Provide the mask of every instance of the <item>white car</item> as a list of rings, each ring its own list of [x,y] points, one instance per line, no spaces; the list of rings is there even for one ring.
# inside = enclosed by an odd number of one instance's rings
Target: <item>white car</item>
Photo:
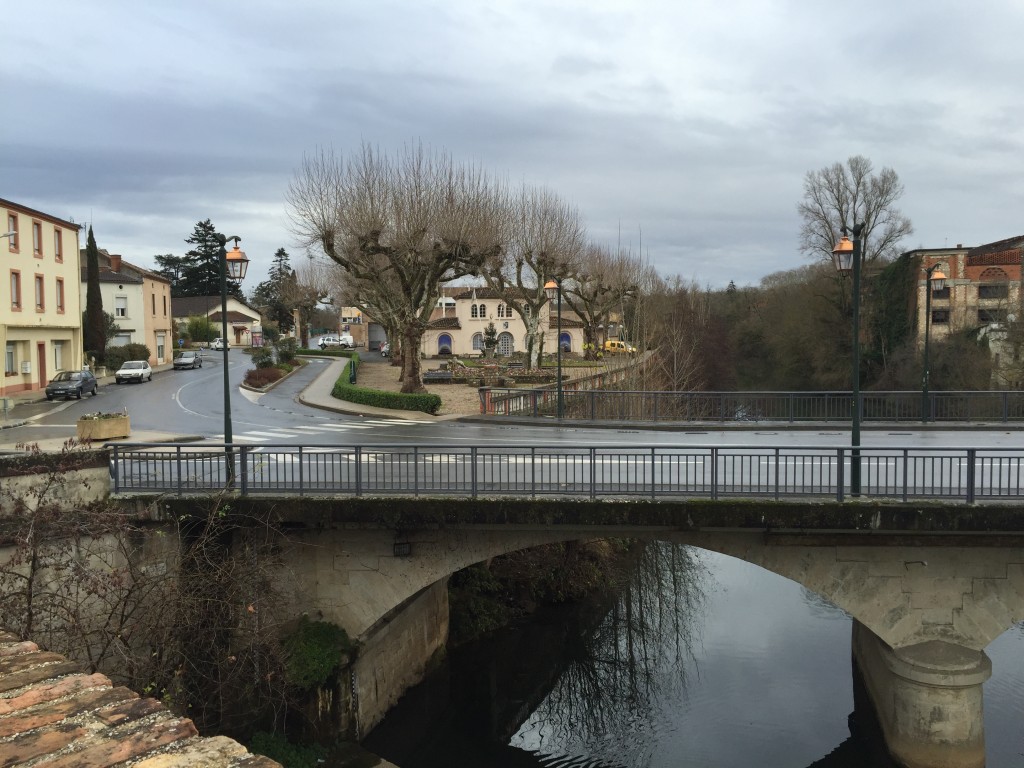
[[[152,377],[152,369],[147,361],[125,361],[115,374],[115,383],[120,384],[123,382],[138,382],[151,381]]]
[[[351,334],[342,334],[340,335],[325,335],[320,337],[316,344],[323,350],[328,347],[352,348],[354,344]]]
[[[211,350],[222,350],[230,348],[230,344],[223,338],[219,337],[214,339],[210,346]]]

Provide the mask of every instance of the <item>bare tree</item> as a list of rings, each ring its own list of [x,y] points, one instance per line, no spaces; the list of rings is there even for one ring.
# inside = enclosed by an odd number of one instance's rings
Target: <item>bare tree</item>
[[[653,366],[660,388],[672,391],[696,391],[704,388],[706,382],[704,372],[711,315],[711,305],[709,293],[693,282],[687,284],[677,277],[673,283],[662,288],[652,306],[657,328],[657,353],[654,357]]]
[[[456,164],[448,154],[425,151],[421,145],[405,148],[392,157],[364,145],[359,153],[347,163],[328,150],[306,158],[289,188],[288,199],[294,230],[307,247],[318,247],[366,291],[364,305],[393,309],[396,326],[401,329],[403,356],[403,392],[424,392],[420,371],[419,349],[442,283],[479,270],[484,260],[500,251],[495,186],[478,167]]]
[[[585,357],[589,360],[596,359],[603,346],[611,313],[616,310],[620,310],[624,303],[637,298],[642,264],[627,251],[621,250],[614,253],[607,247],[591,244],[586,248],[578,276],[564,290],[565,301],[583,323]]]
[[[863,223],[864,256],[868,263],[890,261],[898,255],[898,242],[913,231],[912,222],[895,206],[905,191],[897,173],[890,168],[883,168],[878,175],[874,175],[871,160],[859,155],[849,158],[846,165],[837,163],[806,174],[804,182],[804,198],[797,206],[802,222],[800,237],[800,250],[811,257],[829,259],[843,229],[851,230],[854,223]]]
[[[499,294],[502,300],[522,317],[527,328],[527,350],[530,367],[538,367],[546,328],[541,327],[541,310],[548,301],[544,287],[548,279],[557,276],[563,280],[563,289],[579,272],[584,240],[584,229],[577,210],[548,189],[524,186],[514,198],[502,204],[503,217],[502,248],[493,250],[490,258],[484,262],[481,274],[490,288]]]

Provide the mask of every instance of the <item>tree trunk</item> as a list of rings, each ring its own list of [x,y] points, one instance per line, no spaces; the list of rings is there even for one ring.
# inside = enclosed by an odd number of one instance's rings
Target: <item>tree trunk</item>
[[[403,351],[402,393],[423,393],[427,391],[422,382],[421,376],[420,351],[423,332],[419,327],[411,325],[404,330]]]

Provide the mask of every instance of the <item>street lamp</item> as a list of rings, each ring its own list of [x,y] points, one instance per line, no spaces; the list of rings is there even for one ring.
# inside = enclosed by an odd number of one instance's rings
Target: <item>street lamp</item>
[[[848,229],[843,225],[842,230],[843,236],[832,252],[835,268],[842,274],[852,273],[852,389],[851,412],[851,460],[850,487],[852,496],[859,496],[861,491],[860,438],[860,331],[859,327],[860,291],[863,245],[861,237],[864,227],[864,223],[855,223],[852,229],[853,239],[852,243],[846,234]]]
[[[548,300],[557,301],[557,332],[556,336],[557,358],[557,419],[562,420],[564,413],[564,407],[562,373],[562,356],[561,335],[562,329],[561,300],[561,292],[562,278],[556,276],[546,282],[544,287]]]
[[[235,286],[240,285],[245,276],[249,260],[238,245],[241,238],[237,236],[227,237],[218,234],[220,245],[219,250],[222,328],[224,423],[225,450],[227,461],[227,480],[229,486],[234,478],[232,447],[233,442],[230,407],[230,388],[228,368],[228,356],[229,350],[227,304],[227,285],[229,278]],[[234,241],[234,246],[229,254],[226,250],[226,241]]]
[[[931,320],[931,301],[933,291],[941,291],[945,286],[946,275],[939,269],[940,265],[936,264],[925,269],[926,275],[926,305],[924,335],[922,390],[922,404],[921,408],[922,420],[926,424],[929,420],[930,413],[929,400],[929,380],[930,376],[929,355],[929,335]]]

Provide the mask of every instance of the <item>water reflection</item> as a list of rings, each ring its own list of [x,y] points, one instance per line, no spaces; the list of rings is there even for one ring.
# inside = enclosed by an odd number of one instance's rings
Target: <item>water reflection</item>
[[[745,562],[687,547],[660,544],[648,546],[616,602],[577,610],[552,612],[534,624],[505,631],[486,643],[454,652],[447,667],[409,695],[367,741],[367,747],[403,768],[536,766],[649,768],[759,766],[835,768],[887,765],[874,730],[853,682],[850,655],[851,622],[844,612],[800,586]],[[1019,728],[1024,707],[1024,628],[1018,626],[987,649],[996,671],[985,687],[988,768],[1022,765]]]

